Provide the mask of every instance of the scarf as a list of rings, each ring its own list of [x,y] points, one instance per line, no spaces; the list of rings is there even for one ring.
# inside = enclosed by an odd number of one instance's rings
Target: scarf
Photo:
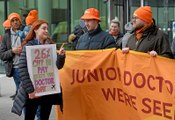
[[[143,27],[138,30],[136,30],[136,37],[138,41],[140,40],[145,30],[149,27],[151,26],[147,24],[146,23]]]

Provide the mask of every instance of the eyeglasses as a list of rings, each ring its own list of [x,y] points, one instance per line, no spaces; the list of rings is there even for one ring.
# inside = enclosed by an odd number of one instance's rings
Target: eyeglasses
[[[20,20],[18,19],[12,19],[11,22],[16,22],[14,21],[18,22]]]
[[[138,17],[134,16],[133,15],[132,19],[135,20],[140,19]]]

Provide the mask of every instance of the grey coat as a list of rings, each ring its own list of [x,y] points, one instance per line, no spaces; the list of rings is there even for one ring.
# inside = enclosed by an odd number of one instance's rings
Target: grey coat
[[[11,35],[10,28],[5,35],[3,37],[2,44],[1,42],[0,49],[0,58],[3,62],[4,61],[5,70],[6,74],[6,76],[8,76],[12,74],[13,62],[13,57],[16,55],[12,52],[11,41]]]
[[[21,84],[18,92],[16,97],[15,98],[12,109],[12,112],[17,114],[20,115],[21,115],[23,109],[28,98],[28,94],[34,92],[34,87],[33,87],[31,79],[30,79],[27,67],[26,49],[26,48],[24,45],[23,50],[20,57],[19,64],[20,62],[19,67],[19,71],[21,80]],[[63,67],[65,60],[65,56],[60,56],[62,55],[57,54],[57,60],[56,64],[58,69],[61,69]],[[37,45],[37,44],[36,40],[31,40],[33,41],[29,41],[26,46],[30,46]],[[46,99],[46,96],[41,96],[45,99]]]
[[[134,30],[132,23],[130,22],[128,22],[125,26],[126,33],[124,35],[122,39],[122,48],[125,48],[129,38],[133,33],[133,28]]]

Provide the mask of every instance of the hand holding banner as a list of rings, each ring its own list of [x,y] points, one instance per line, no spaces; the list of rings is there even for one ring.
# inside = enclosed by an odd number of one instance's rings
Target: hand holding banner
[[[174,69],[175,67],[174,60],[157,56],[158,57],[152,57],[146,53],[142,53],[131,51],[127,54],[123,54],[120,50],[100,50],[88,51],[67,51],[66,58],[66,62],[63,69],[60,71],[60,75],[63,93],[64,108],[63,120],[131,120],[175,120],[175,73]]]

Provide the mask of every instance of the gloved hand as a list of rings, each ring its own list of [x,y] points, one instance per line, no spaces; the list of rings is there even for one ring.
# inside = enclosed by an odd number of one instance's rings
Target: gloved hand
[[[72,33],[72,35],[71,33],[68,37],[68,42],[72,43],[75,39],[77,36],[76,35]]]

